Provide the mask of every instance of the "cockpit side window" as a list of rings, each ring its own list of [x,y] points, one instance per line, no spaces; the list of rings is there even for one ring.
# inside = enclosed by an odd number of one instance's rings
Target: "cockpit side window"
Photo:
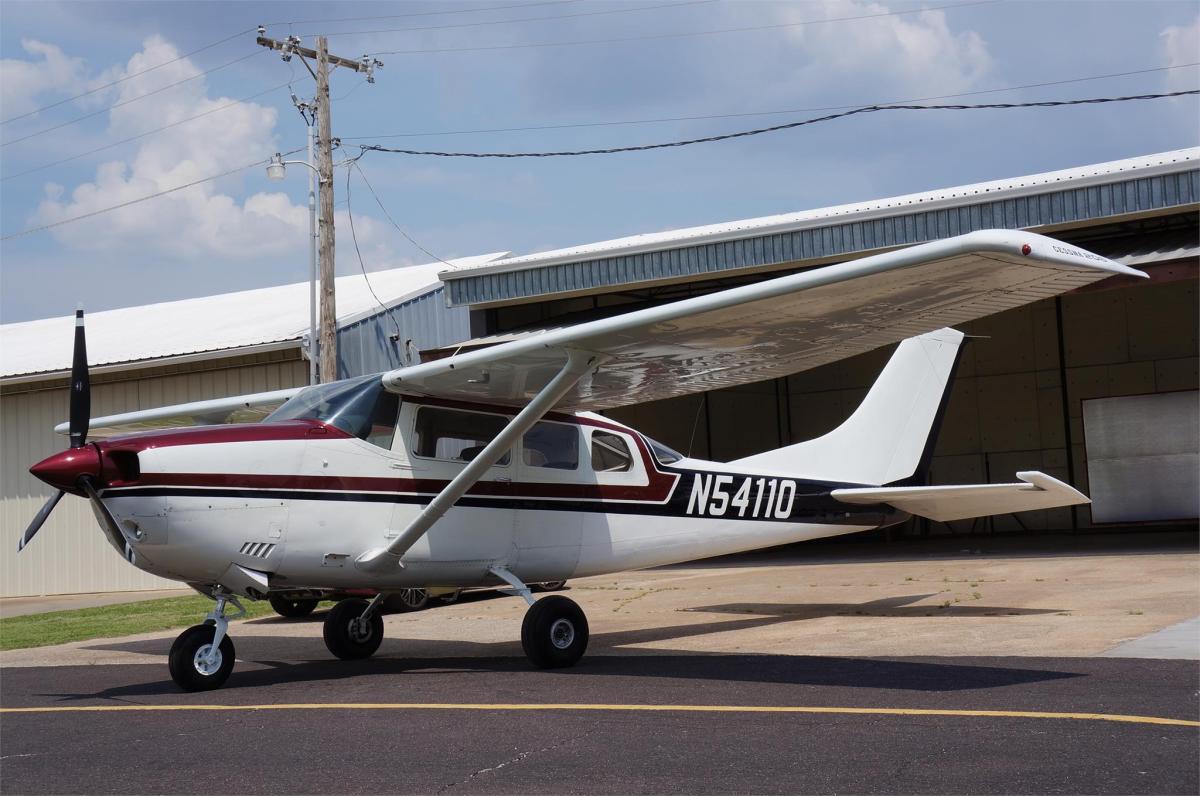
[[[421,457],[463,462],[471,461],[508,424],[508,419],[498,415],[425,406],[421,406],[417,412],[412,452]],[[496,465],[504,466],[510,462],[510,453],[506,452]]]
[[[400,403],[399,396],[390,392],[382,391],[377,398],[373,412],[365,430],[365,441],[389,451],[392,449],[396,429]]]

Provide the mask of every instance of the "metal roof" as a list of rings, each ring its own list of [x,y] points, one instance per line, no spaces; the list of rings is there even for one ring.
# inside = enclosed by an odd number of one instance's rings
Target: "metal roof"
[[[531,255],[509,257],[441,273],[451,306],[471,305],[492,306],[563,295],[601,292],[632,285],[713,277],[741,269],[770,269],[853,258],[871,252],[992,228],[1031,229],[1100,222],[1186,207],[1200,202],[1200,148],[1191,148],[1088,166],[808,211],[629,237]]]
[[[87,317],[89,363],[100,371],[160,364],[165,360],[212,358],[296,346],[307,336],[309,325],[309,282],[89,313]],[[67,372],[71,363],[74,315],[0,325],[0,379],[18,381]],[[438,271],[446,266],[433,263],[370,273],[370,286],[387,307],[397,306],[441,289]],[[361,274],[336,278],[338,329],[352,326],[382,312]],[[451,260],[454,266],[471,266],[504,256],[504,252]]]

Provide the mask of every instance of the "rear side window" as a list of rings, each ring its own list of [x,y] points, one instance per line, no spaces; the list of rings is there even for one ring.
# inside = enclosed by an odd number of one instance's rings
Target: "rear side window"
[[[579,459],[579,429],[574,425],[550,422],[539,422],[523,436],[523,451],[524,463],[529,466],[565,470],[577,470]]]
[[[592,433],[591,452],[591,459],[592,469],[596,472],[629,472],[632,467],[632,457],[627,444],[621,436],[612,433],[601,431],[596,431]]]
[[[413,451],[417,456],[463,462],[471,461],[508,424],[508,418],[496,415],[424,406],[418,409],[415,428]],[[506,452],[496,464],[507,465],[510,460],[510,453]]]

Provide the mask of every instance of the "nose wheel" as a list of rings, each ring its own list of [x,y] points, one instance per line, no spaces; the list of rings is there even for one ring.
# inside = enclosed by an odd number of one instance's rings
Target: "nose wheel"
[[[192,626],[179,635],[171,647],[168,658],[169,670],[172,678],[183,690],[191,692],[213,690],[224,684],[233,670],[235,661],[235,651],[233,643],[227,634],[229,620],[245,615],[245,611],[235,597],[224,595],[216,595],[216,605],[203,624]],[[225,617],[225,609],[230,601],[238,608],[239,613],[229,617]]]

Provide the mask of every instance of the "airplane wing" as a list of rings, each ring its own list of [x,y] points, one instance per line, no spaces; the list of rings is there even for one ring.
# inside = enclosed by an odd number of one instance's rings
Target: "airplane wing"
[[[1090,503],[1089,499],[1069,485],[1041,472],[1017,472],[1021,483],[951,486],[860,488],[834,489],[830,495],[842,502],[852,504],[887,504],[906,512],[941,522],[999,514]]]
[[[572,326],[531,334],[523,338],[384,373],[384,385],[394,392],[523,407],[561,369],[568,351],[596,355],[599,365],[572,388],[556,405],[563,410],[596,410],[739,385],[807,370],[949,325],[958,324],[1058,294],[1115,274],[1146,277],[1142,272],[1046,237],[1019,231],[988,230],[950,238]]]
[[[185,426],[227,423],[245,423],[259,421],[303,388],[291,388],[282,390],[186,403],[95,418],[91,418],[89,433],[90,438],[101,438],[122,434]],[[54,427],[57,433],[68,434],[70,425],[66,421]]]

